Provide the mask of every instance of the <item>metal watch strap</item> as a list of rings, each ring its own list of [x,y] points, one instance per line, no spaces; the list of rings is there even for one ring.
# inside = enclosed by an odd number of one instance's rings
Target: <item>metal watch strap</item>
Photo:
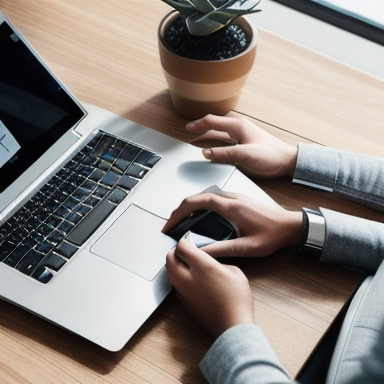
[[[310,252],[314,254],[320,255],[323,249],[325,238],[325,220],[321,212],[306,208],[303,208],[303,230],[302,249]]]

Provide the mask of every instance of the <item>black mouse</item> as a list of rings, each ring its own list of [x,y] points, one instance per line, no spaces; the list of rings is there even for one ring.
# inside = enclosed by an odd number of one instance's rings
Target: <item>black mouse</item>
[[[200,210],[194,212],[183,220],[173,228],[166,233],[169,236],[178,241],[183,237],[186,232],[191,231],[195,242],[197,246],[202,246],[217,241],[232,239],[234,239],[238,237],[237,231],[229,221],[215,212],[207,210]]]

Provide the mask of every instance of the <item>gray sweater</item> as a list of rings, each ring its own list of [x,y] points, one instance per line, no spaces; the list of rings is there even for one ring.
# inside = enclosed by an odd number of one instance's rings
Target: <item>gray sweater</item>
[[[358,269],[370,275],[356,294],[347,313],[333,356],[327,379],[327,384],[384,383],[384,262],[384,224],[374,222],[342,214],[326,209],[321,209],[326,221],[326,234],[324,248],[320,261],[338,264]],[[294,178],[294,182],[318,188],[384,211],[384,159],[351,153],[314,145],[300,144]],[[293,383],[283,368],[260,328],[255,325],[247,324],[236,326],[228,330],[217,339],[201,362],[200,368],[210,384],[262,384]]]

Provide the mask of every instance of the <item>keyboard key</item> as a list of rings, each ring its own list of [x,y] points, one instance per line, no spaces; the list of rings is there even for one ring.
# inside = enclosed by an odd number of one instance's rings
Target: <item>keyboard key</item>
[[[78,249],[79,248],[71,244],[66,241],[64,241],[58,245],[55,250],[58,253],[68,259],[69,259],[75,254]]]
[[[72,212],[71,214],[66,217],[66,220],[75,225],[81,221],[83,217],[76,212]]]
[[[29,236],[23,239],[22,244],[28,248],[30,249],[34,247],[35,245],[39,243],[39,241],[36,241],[31,233]]]
[[[51,242],[56,245],[57,244],[65,237],[65,233],[57,230],[53,231],[47,238],[47,239],[50,243]]]
[[[87,180],[82,184],[81,188],[82,188],[88,192],[88,196],[89,195],[93,192],[92,191],[96,189],[97,185],[98,184],[93,181],[89,180]]]
[[[36,267],[39,263],[44,257],[46,255],[37,252],[33,250],[31,250],[26,254],[17,266],[16,269],[25,274],[30,275],[32,274]]]
[[[2,225],[2,227],[0,227],[0,247],[1,245],[9,235],[9,230],[8,232],[4,225],[3,227]]]
[[[89,177],[92,180],[96,182],[99,182],[104,176],[106,172],[102,170],[98,169],[95,169]]]
[[[109,189],[103,186],[98,186],[93,193],[92,196],[96,197],[101,199],[102,198],[109,192]]]
[[[73,192],[72,197],[73,198],[81,202],[82,201],[86,199],[90,194],[89,190],[86,189],[82,187],[79,187]]]
[[[151,168],[159,161],[161,157],[160,156],[149,151],[143,150],[140,154],[135,161],[135,163],[137,163],[149,168]]]
[[[23,233],[19,230],[21,229],[17,229],[15,233],[14,231],[8,238],[9,241],[14,244],[19,244],[27,234],[28,233]],[[19,231],[21,232],[18,232]]]
[[[100,198],[95,197],[91,196],[83,202],[83,204],[91,208],[93,208],[100,202]]]
[[[64,207],[68,209],[71,213],[79,204],[81,202],[77,199],[71,196],[69,198],[65,200],[62,207]]]
[[[116,205],[109,200],[113,200],[115,196],[119,195],[121,191],[115,189],[101,201],[74,229],[67,238],[68,241],[80,247],[98,228],[112,212],[115,209]]]
[[[130,176],[132,176],[136,178],[141,179],[145,176],[148,171],[149,170],[145,168],[139,164],[135,164],[137,163],[131,165],[126,174]]]
[[[120,187],[125,189],[129,191],[135,187],[138,184],[139,180],[126,175],[125,175],[121,177],[117,184]]]
[[[91,209],[92,208],[86,205],[82,204],[79,208],[76,209],[76,212],[82,216],[85,216]]]
[[[77,169],[77,173],[78,173],[84,177],[86,178],[87,177],[91,174],[94,168],[88,165],[82,165]]]
[[[74,224],[67,220],[63,220],[59,226],[56,228],[60,231],[61,231],[66,234],[70,232],[72,229],[74,225]],[[79,214],[78,210],[77,213]]]
[[[116,159],[119,154],[120,151],[115,148],[110,148],[100,156],[101,159],[106,161],[107,162],[111,164]]]
[[[51,243],[47,241],[45,241],[40,244],[36,246],[36,250],[41,253],[46,255],[47,254],[54,248],[54,244]]]
[[[50,215],[45,221],[45,223],[51,227],[53,229],[57,228],[63,220],[62,217],[61,217],[57,215]]]
[[[121,176],[112,171],[110,171],[106,173],[106,174],[101,180],[100,182],[105,185],[113,187],[111,186],[114,186],[116,184],[120,177]]]
[[[119,157],[114,164],[114,166],[120,170],[121,172],[125,172],[127,169],[138,155],[140,153],[141,149],[128,144],[120,154]]]
[[[16,245],[6,240],[6,241],[3,242],[0,247],[0,261],[2,261],[6,259],[16,247]]]
[[[115,139],[109,136],[104,136],[99,142],[96,147],[93,153],[97,155],[99,157],[103,155],[108,149],[108,148],[112,146]]]
[[[107,197],[109,201],[117,205],[118,204],[127,196],[127,193],[122,190],[117,188],[118,189],[112,190],[114,191],[107,196]]]
[[[63,218],[64,218],[69,214],[71,213],[71,209],[68,207],[64,206],[61,206],[56,210],[55,214]]]
[[[35,243],[39,243],[43,241],[44,239],[44,237],[40,235],[36,229],[35,231],[31,232],[29,237],[31,237],[29,238],[35,242]]]
[[[30,249],[22,245],[14,249],[13,252],[8,255],[8,256],[3,262],[7,265],[11,267],[17,267],[15,266],[19,263],[29,250]]]
[[[53,277],[53,273],[43,266],[39,267],[36,270],[31,276],[40,282],[44,284],[48,283],[52,278]]]
[[[57,272],[58,271],[66,264],[66,261],[62,258],[59,256],[52,253],[45,258],[43,260],[40,264],[40,265],[53,270]]]
[[[40,227],[39,225],[38,232],[44,237],[46,237],[50,235],[54,228],[54,227],[46,223],[43,223]]]

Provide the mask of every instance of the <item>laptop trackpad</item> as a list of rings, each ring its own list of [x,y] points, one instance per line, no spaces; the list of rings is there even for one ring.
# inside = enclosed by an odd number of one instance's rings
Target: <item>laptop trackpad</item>
[[[165,264],[166,256],[169,250],[176,245],[176,241],[160,232],[165,223],[164,219],[154,215],[135,205],[130,205],[126,210],[109,228],[95,243],[91,248],[91,252],[99,256],[148,280],[153,280]]]

